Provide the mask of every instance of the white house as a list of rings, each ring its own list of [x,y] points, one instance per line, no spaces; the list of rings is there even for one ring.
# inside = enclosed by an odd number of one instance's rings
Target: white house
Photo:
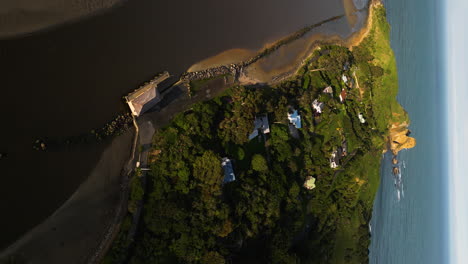
[[[348,81],[347,75],[346,77],[343,73],[342,78],[343,81],[346,85]]]
[[[323,93],[329,94],[333,94],[333,88],[330,86],[326,87],[323,91]]]
[[[323,107],[324,107],[324,103],[323,102],[319,102],[318,99],[315,99],[313,102],[312,106],[314,110],[318,113],[322,113]]]
[[[362,113],[359,113],[358,117],[360,121],[360,123],[364,124],[366,121],[363,116]]]

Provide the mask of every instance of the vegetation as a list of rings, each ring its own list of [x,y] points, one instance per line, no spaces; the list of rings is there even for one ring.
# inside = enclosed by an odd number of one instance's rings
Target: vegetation
[[[362,44],[351,51],[341,46],[323,46],[315,52],[294,77],[276,86],[251,87],[235,86],[222,96],[195,105],[189,110],[176,116],[170,125],[155,133],[147,191],[135,190],[133,196],[144,201],[143,220],[133,246],[123,243],[120,235],[106,259],[107,263],[243,263],[367,263],[370,234],[367,227],[371,216],[372,204],[379,182],[380,155],[383,149],[389,121],[407,117],[395,100],[397,86],[395,64],[388,41],[388,28],[383,7],[375,7],[374,12],[374,23],[369,36]],[[271,132],[249,140],[248,136],[253,131],[255,117],[267,113]],[[223,184],[224,175],[220,160],[228,156],[233,162],[236,181]],[[290,107],[298,110],[302,120],[302,128],[295,132],[286,118]],[[308,175],[316,178],[316,189],[308,190],[302,186]],[[316,98],[325,105],[320,113],[312,109],[312,104]],[[323,93],[324,87],[333,87],[333,94]],[[341,91],[346,91],[346,100],[340,102]],[[360,122],[359,115],[365,116],[366,122]],[[332,168],[331,161],[338,163],[337,168]]]

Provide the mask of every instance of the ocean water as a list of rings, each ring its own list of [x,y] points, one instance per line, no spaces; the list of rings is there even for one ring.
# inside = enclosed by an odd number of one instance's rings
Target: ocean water
[[[410,115],[412,136],[417,139],[417,146],[413,149],[401,152],[399,156],[401,171],[400,199],[395,184],[396,180],[392,173],[391,155],[385,154],[381,170],[381,184],[375,200],[372,221],[372,236],[370,248],[370,263],[383,264],[430,263],[439,264],[448,263],[447,234],[448,230],[447,219],[447,180],[445,171],[446,165],[445,152],[446,154],[444,127],[444,91],[441,84],[440,58],[440,17],[438,0],[386,0],[387,17],[391,27],[391,44],[396,56],[400,87],[398,99]]]

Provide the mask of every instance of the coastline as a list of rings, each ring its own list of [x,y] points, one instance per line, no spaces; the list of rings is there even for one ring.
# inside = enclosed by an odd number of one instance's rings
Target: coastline
[[[295,59],[295,64],[291,64],[292,70],[290,71],[286,71],[286,74],[280,75],[275,75],[271,77],[268,83],[275,83],[290,77],[296,73],[297,69],[301,68],[304,62],[304,57],[309,57],[317,46],[325,43],[330,44],[339,44],[351,48],[360,44],[369,33],[372,22],[372,15],[369,13],[364,26],[358,31],[354,33],[348,38],[342,39],[338,36],[320,36],[310,44],[303,56]],[[82,191],[83,186],[85,186],[91,178],[81,185],[71,198],[58,210],[43,223],[30,232],[37,234],[39,232],[43,232],[53,223],[49,223],[52,217],[57,218],[60,214],[64,214],[63,210],[64,210],[80,195],[85,195]],[[255,82],[262,82],[254,73],[247,70],[251,75],[247,74],[244,76],[251,77],[249,81],[242,83],[245,84],[255,84]],[[22,247],[27,247],[29,242],[17,242],[8,249],[13,248],[19,249]],[[369,12],[371,12],[373,5],[381,1],[371,1],[368,6]],[[113,144],[121,138],[119,137],[114,139]],[[263,60],[270,55],[259,59],[259,61]],[[31,240],[28,233],[26,240]],[[100,160],[104,159],[105,154],[103,154]],[[220,65],[212,64],[215,68]],[[106,169],[106,167],[101,167],[102,171]],[[105,150],[108,151],[112,148],[112,146]],[[56,262],[47,262],[51,264]],[[98,171],[98,168],[94,169]],[[35,229],[43,230],[39,231]],[[288,44],[284,46],[290,45]]]
[[[363,221],[354,222],[349,219],[339,219],[336,232],[340,239],[332,240],[334,244],[332,262],[337,262],[348,257],[347,252],[358,249],[365,256],[370,242],[371,235],[368,226],[371,216],[373,202],[379,185],[380,173],[379,169],[384,161],[379,155],[382,149],[386,147],[387,137],[391,132],[391,124],[395,122],[402,122],[396,126],[406,128],[409,117],[393,95],[398,91],[397,75],[395,62],[388,38],[388,24],[386,20],[384,6],[378,1],[373,1],[369,6],[369,17],[364,28],[346,40],[338,40],[334,43],[350,49],[357,46],[355,56],[351,60],[356,59],[357,63],[350,68],[343,70],[343,64],[339,64],[337,72],[344,71],[348,74],[352,74],[358,83],[358,75],[364,83],[362,88],[366,94],[366,98],[359,98],[360,89],[355,91],[355,100],[350,100],[350,104],[354,104],[359,101],[366,106],[361,106],[360,110],[366,117],[367,121],[366,128],[374,131],[371,138],[363,137],[368,139],[364,149],[365,154],[355,161],[354,170],[346,171],[341,169],[341,173],[355,173],[356,177],[351,179],[358,184],[360,206],[351,208],[353,216],[363,217]],[[272,53],[262,52],[265,56],[258,55],[251,59],[252,63],[246,62],[241,65],[224,66],[229,73],[225,73],[221,70],[212,72],[208,70],[199,74],[195,73],[180,81],[191,84],[199,80],[208,81],[213,78],[218,78],[225,74],[230,74],[235,76],[238,84],[243,84],[241,80],[245,69],[252,66],[256,63],[281,52],[282,46],[277,44]],[[304,69],[313,72],[317,69],[326,69],[328,68],[314,66],[316,67]],[[301,76],[305,71],[300,72],[296,71],[283,78],[288,78],[294,74]],[[362,236],[356,236],[354,232],[347,231],[358,229]],[[324,43],[322,38],[314,42],[318,45]],[[366,70],[365,64],[371,70],[377,70],[369,74]],[[300,89],[301,84],[293,84],[294,89]],[[341,74],[330,78],[341,80]],[[128,247],[118,250],[128,253]],[[314,62],[314,58],[309,58],[309,63]],[[260,86],[265,83],[252,82]],[[353,159],[355,153],[351,153],[350,159]],[[142,242],[144,246],[148,246],[147,242]],[[358,112],[354,112],[350,115],[355,116]],[[327,52],[327,46],[322,53]],[[378,113],[373,113],[374,107]],[[294,45],[289,43],[283,46]],[[370,166],[361,166],[366,163]],[[157,242],[162,246],[166,244]],[[369,56],[373,57],[369,59],[365,59]],[[362,114],[358,114],[362,120]],[[194,89],[196,93],[200,90]],[[369,112],[367,106],[371,107]],[[335,84],[335,88],[340,86]],[[292,82],[299,79],[295,78]],[[350,106],[346,103],[345,107]]]
[[[234,63],[236,60],[232,58],[229,50],[193,64],[186,72],[191,76],[204,75],[204,72],[215,72],[217,68],[233,66],[240,69],[242,72],[239,80],[241,85],[253,85],[261,83],[275,84],[295,75],[298,70],[303,66],[306,59],[310,57],[318,46],[326,44],[334,45],[332,44],[341,45],[350,48],[359,45],[368,34],[372,23],[370,13],[367,13],[362,28],[361,28],[347,37],[343,37],[336,34],[327,34],[313,31],[325,24],[336,22],[342,19],[349,20],[350,13],[346,10],[345,14],[337,16],[315,24],[303,28],[287,36],[272,43],[265,44],[263,48],[255,52],[255,54],[248,59]],[[366,7],[360,10],[353,8],[358,12],[366,11],[371,12],[372,6],[380,2],[380,0],[369,0]],[[276,59],[270,59],[279,54],[288,54],[291,58],[291,53],[295,53],[294,58],[286,62],[284,56]],[[274,65],[281,63],[282,65],[272,70],[264,70],[262,64],[269,65]],[[352,0],[344,0],[343,4],[352,5]],[[229,64],[223,64],[223,59],[217,59],[227,57]],[[252,53],[252,51],[244,50],[240,50],[245,54]],[[239,52],[239,48],[232,51]],[[348,6],[347,10],[351,9]],[[290,48],[295,45],[296,47]]]

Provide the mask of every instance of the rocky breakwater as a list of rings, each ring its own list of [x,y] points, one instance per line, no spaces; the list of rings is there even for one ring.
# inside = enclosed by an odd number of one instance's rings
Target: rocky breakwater
[[[395,156],[399,153],[398,152],[404,149],[408,149],[412,148],[416,146],[416,138],[410,137],[411,131],[408,129],[409,123],[405,121],[400,123],[392,123],[389,130],[389,148]]]
[[[225,75],[231,75],[237,78],[240,72],[241,72],[242,66],[236,64],[232,64],[228,66],[221,66],[208,69],[200,71],[192,72],[187,72],[182,75],[180,79],[183,82],[188,82],[196,80],[209,79],[214,78],[218,76]]]

